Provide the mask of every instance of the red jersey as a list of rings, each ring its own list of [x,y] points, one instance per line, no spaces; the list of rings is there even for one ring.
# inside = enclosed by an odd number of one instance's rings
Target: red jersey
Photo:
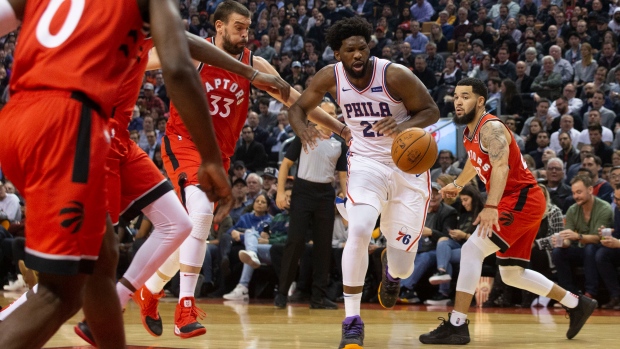
[[[29,0],[26,5],[19,41],[15,53],[15,63],[10,85],[12,94],[30,90],[57,90],[82,92],[101,107],[105,115],[109,116],[114,103],[119,85],[128,69],[133,65],[139,45],[143,40],[146,32],[137,1],[116,0],[96,1]]]
[[[229,158],[234,154],[235,146],[242,128],[245,123],[249,104],[250,81],[240,76],[220,68],[201,63],[198,68],[200,76],[205,88],[216,136],[223,160]],[[170,105],[170,116],[166,129],[166,136],[175,137],[179,136],[190,139],[190,135],[182,121],[173,103]],[[245,64],[252,65],[253,53],[245,47],[238,60]],[[213,37],[206,40],[213,43]]]
[[[487,152],[483,150],[479,138],[480,131],[486,122],[502,122],[495,116],[487,113],[479,120],[471,136],[467,127],[464,131],[463,142],[469,158],[479,177],[486,187],[488,193],[490,189],[490,179],[492,171],[492,166]],[[511,132],[511,141],[509,147],[509,157],[508,162],[509,170],[506,185],[502,197],[515,193],[528,186],[535,185],[537,183],[527,166],[522,156],[519,148]]]
[[[153,47],[152,39],[148,38],[143,41],[139,48],[137,59],[126,75],[120,86],[117,90],[117,98],[115,102],[113,119],[110,120],[110,128],[114,130],[116,137],[128,140],[129,136],[128,126],[132,118],[134,106],[138,98],[143,81],[145,70],[148,63],[149,52]]]

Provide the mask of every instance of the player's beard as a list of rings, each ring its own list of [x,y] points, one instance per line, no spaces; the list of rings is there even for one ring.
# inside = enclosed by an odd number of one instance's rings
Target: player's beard
[[[237,55],[241,54],[244,50],[247,40],[243,40],[239,43],[235,44],[231,41],[229,36],[227,32],[225,32],[223,36],[223,49],[228,53],[233,55]],[[242,42],[244,46],[239,46]]]
[[[461,117],[457,117],[456,112],[453,118],[453,122],[458,125],[466,125],[473,121],[476,115],[476,108],[471,108],[473,109]]]
[[[370,64],[370,60],[366,60],[368,61],[365,63],[363,68],[359,73],[352,69],[352,65],[347,67],[344,63],[343,66],[344,68],[346,73],[350,76],[355,79],[359,79],[363,78],[366,74],[367,71]]]

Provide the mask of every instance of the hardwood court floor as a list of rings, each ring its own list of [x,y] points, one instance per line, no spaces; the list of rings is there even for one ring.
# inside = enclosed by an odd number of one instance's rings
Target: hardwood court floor
[[[208,313],[202,322],[208,330],[206,335],[190,339],[181,340],[173,334],[173,322],[175,299],[165,298],[160,306],[160,313],[164,322],[164,334],[158,338],[151,336],[143,329],[137,306],[130,301],[124,316],[128,343],[132,349],[143,348],[278,349],[283,348],[312,349],[337,348],[340,338],[341,322],[344,315],[343,304],[339,310],[311,310],[305,305],[290,305],[284,310],[276,309],[269,303],[255,303],[246,304],[216,300],[198,300],[199,306]],[[614,348],[619,346],[620,311],[596,311],[577,337],[570,341],[565,338],[568,322],[563,309],[490,309],[472,308],[470,330],[472,338],[469,348],[542,348],[546,349],[561,348]],[[436,317],[445,317],[451,308],[443,307],[398,305],[393,310],[385,310],[376,305],[363,305],[362,316],[366,325],[365,348],[433,348],[438,346],[424,346],[418,340],[418,336],[436,327],[439,322]],[[80,312],[64,325],[45,347],[50,348],[91,348],[73,333],[73,325],[83,317]],[[13,300],[0,297],[0,305],[4,306]]]

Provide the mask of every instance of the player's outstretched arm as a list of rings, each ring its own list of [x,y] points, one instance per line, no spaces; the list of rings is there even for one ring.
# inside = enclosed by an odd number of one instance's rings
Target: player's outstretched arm
[[[308,119],[329,129],[333,132],[337,134],[340,132],[345,125],[340,122],[328,114],[316,105],[314,108],[309,110],[306,114]],[[267,61],[260,57],[254,56],[254,67],[264,73],[279,76],[278,72]],[[291,106],[298,100],[301,95],[299,92],[291,87],[289,97],[285,98],[281,95],[267,91],[270,95],[277,99],[287,106]],[[333,66],[330,66],[323,68],[333,72]],[[320,71],[315,77],[319,75]]]
[[[178,6],[174,0],[150,0],[149,5],[150,18],[152,25],[151,31],[154,43],[158,49],[164,78],[168,87],[168,93],[174,102],[185,125],[191,135],[203,162],[199,171],[199,180],[201,188],[212,202],[216,202],[222,200],[221,204],[225,207],[231,205],[231,190],[226,173],[222,165],[221,157],[201,80],[191,60],[183,25],[178,10]],[[228,210],[223,209],[224,216]]]
[[[509,146],[511,139],[505,126],[500,122],[486,122],[481,129],[480,134],[480,140],[481,144],[488,152],[490,163],[492,167],[490,179],[490,186],[485,207],[481,212],[474,223],[480,225],[479,234],[484,237],[491,236],[493,230],[500,231],[500,226],[498,220],[498,212],[497,207],[503,194],[507,180],[509,169],[508,163],[509,157]]]
[[[26,0],[0,0],[0,37],[4,36],[13,31],[17,29],[23,16],[24,11],[26,3]]]
[[[396,98],[402,100],[408,111],[411,116],[410,120],[404,122],[398,125],[390,123],[390,118],[385,118],[379,122],[373,127],[376,131],[389,135],[395,135],[409,128],[414,127],[423,128],[431,125],[437,122],[440,114],[437,106],[424,85],[410,70],[399,64],[390,64],[386,73],[386,85],[389,93]]]

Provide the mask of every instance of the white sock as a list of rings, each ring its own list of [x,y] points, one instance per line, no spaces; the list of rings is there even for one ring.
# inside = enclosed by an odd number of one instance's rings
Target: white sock
[[[194,297],[194,293],[198,279],[199,274],[195,273],[181,272],[180,273],[180,282],[179,303],[182,298],[189,297]]]
[[[116,285],[116,289],[120,302],[122,308],[125,309],[126,305],[131,298],[133,294],[133,292],[126,287],[126,286],[119,282]]]
[[[460,326],[466,323],[467,315],[468,314],[461,313],[454,310],[453,310],[450,317],[450,323],[454,326]]]
[[[578,296],[568,291],[567,291],[565,296],[560,301],[561,304],[569,308],[575,308],[578,304],[579,300]]]
[[[346,317],[360,316],[360,305],[361,301],[362,293],[352,294],[343,293],[345,306],[345,311]]]
[[[27,301],[27,296],[29,291],[28,291],[24,293],[19,297],[19,298],[12,303],[5,307],[0,312],[0,321],[3,321],[13,312],[20,306]],[[38,284],[37,284],[30,290],[34,293],[37,293],[38,288]]]
[[[158,273],[155,273],[146,281],[145,286],[152,294],[158,294],[163,288],[167,283],[169,280],[162,279],[159,275]]]

